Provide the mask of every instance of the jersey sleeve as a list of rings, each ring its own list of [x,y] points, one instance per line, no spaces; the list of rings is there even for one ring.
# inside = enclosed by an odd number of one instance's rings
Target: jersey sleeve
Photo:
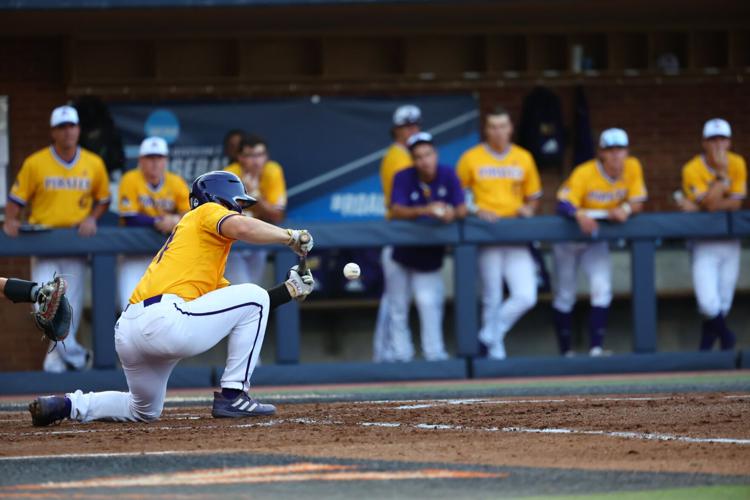
[[[634,158],[633,161],[633,170],[628,182],[628,201],[637,203],[646,201],[647,197],[647,191],[645,185],[642,168],[640,161]]]
[[[278,163],[270,162],[264,168],[264,176],[262,189],[262,193],[265,200],[276,208],[281,209],[285,209],[287,201],[286,190],[286,185],[282,167]]]
[[[688,199],[695,202],[700,202],[706,194],[709,187],[705,180],[700,177],[695,169],[691,167],[690,163],[683,168],[682,178],[683,184],[683,192]]]
[[[471,160],[467,151],[459,159],[456,169],[456,173],[462,187],[465,188],[470,188],[473,184],[473,173],[471,167]]]
[[[118,190],[118,211],[120,216],[130,216],[138,214],[139,212],[137,189],[136,180],[134,176],[125,174],[123,177]]]
[[[409,206],[409,191],[407,171],[403,171],[396,174],[393,178],[390,205],[394,205]]]
[[[190,210],[189,197],[189,189],[185,180],[178,176],[175,176],[175,206],[178,214],[184,214]]]
[[[34,174],[33,164],[27,159],[23,164],[9,193],[9,199],[13,201],[19,205],[24,206],[32,199],[36,190],[36,183],[38,180]]]
[[[557,197],[559,201],[567,202],[577,208],[581,208],[586,189],[586,181],[584,171],[577,168],[563,184],[557,192]]]
[[[110,203],[110,198],[109,179],[106,168],[102,160],[98,160],[96,163],[96,167],[94,173],[92,187],[92,194],[96,203],[105,204]]]
[[[541,183],[539,173],[535,162],[533,158],[530,154],[527,154],[526,167],[526,174],[523,181],[523,194],[525,200],[531,200],[540,198],[542,195]]]
[[[465,193],[461,185],[461,183],[454,171],[450,170],[448,176],[450,188],[450,203],[455,207],[465,204]]]
[[[229,240],[230,239],[221,233],[221,226],[226,219],[233,216],[241,216],[237,212],[228,210],[227,208],[215,203],[208,203],[200,207],[200,223],[202,229],[209,233]]]
[[[738,157],[737,166],[731,177],[730,193],[730,198],[740,200],[745,198],[747,193],[747,169],[745,160],[741,157]]]

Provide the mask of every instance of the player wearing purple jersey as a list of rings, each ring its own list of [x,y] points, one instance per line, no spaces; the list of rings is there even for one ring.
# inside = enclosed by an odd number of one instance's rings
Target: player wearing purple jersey
[[[444,288],[441,272],[445,250],[444,246],[422,246],[418,247],[396,247],[393,252],[393,261],[403,270],[396,275],[400,278],[386,280],[386,294],[394,299],[389,305],[391,309],[390,328],[395,351],[404,354],[403,359],[408,360],[413,357],[414,351],[408,327],[408,313],[412,295],[415,300],[420,319],[422,352],[426,360],[442,360],[447,358],[442,335],[442,325],[444,301]],[[460,181],[451,167],[438,166],[438,156],[430,134],[422,132],[411,136],[407,143],[414,165],[397,173],[394,178],[390,209],[392,219],[410,220],[431,218],[447,223],[465,217],[467,211]]]

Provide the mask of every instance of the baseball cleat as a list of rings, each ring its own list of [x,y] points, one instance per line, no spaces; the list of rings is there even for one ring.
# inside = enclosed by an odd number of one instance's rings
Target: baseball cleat
[[[238,397],[233,400],[227,399],[219,392],[214,392],[214,399],[213,403],[212,416],[216,418],[237,418],[259,416],[269,416],[276,414],[276,409],[274,405],[261,403],[243,392]]]
[[[605,357],[610,356],[614,353],[610,350],[606,350],[601,347],[597,346],[590,348],[589,356],[594,357]]]
[[[66,407],[66,398],[63,396],[43,396],[36,399],[29,404],[29,409],[32,419],[33,426],[47,426],[54,423],[58,423],[70,416]]]

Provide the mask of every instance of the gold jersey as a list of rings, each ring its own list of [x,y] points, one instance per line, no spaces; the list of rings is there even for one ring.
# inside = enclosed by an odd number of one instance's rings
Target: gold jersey
[[[716,179],[717,175],[716,171],[707,164],[703,155],[697,155],[684,165],[682,172],[682,180],[683,192],[688,199],[699,204],[706,194],[710,186]],[[727,175],[729,183],[729,196],[733,199],[745,199],[747,192],[747,172],[746,163],[743,157],[728,151],[728,164]]]
[[[413,162],[409,150],[404,146],[394,142],[388,149],[381,162],[380,171],[381,182],[384,195],[384,201],[386,209],[386,214],[388,217],[391,200],[391,196],[394,178],[397,173],[413,165]]]
[[[56,153],[53,147],[49,146],[32,154],[25,160],[9,193],[9,198],[21,206],[31,205],[29,223],[59,228],[76,226],[91,214],[94,203],[108,203],[110,195],[109,190],[109,181],[105,165],[98,155],[79,147],[71,163],[63,161]]]
[[[189,189],[185,181],[179,176],[167,171],[159,186],[152,186],[146,179],[140,169],[137,168],[128,172],[122,177],[119,187],[119,216],[128,216],[140,214],[155,218],[170,214],[182,214],[190,211],[189,198]]]
[[[224,276],[226,262],[232,243],[236,241],[221,234],[221,225],[227,218],[241,215],[216,203],[206,203],[186,213],[176,226],[161,249],[153,259],[129,300],[133,304],[154,296],[164,294],[175,294],[188,301],[195,299],[209,292],[230,285]]]
[[[558,191],[557,198],[562,201],[567,201],[577,208],[607,210],[618,207],[624,202],[644,202],[647,198],[647,191],[645,185],[640,161],[634,157],[627,157],[624,162],[623,174],[617,179],[609,178],[599,160],[593,159],[578,165]]]
[[[539,198],[542,194],[540,178],[534,159],[528,151],[512,143],[506,152],[501,154],[494,151],[485,142],[468,150],[461,156],[457,165],[457,173],[463,187],[472,191],[474,202],[479,209],[490,211],[500,217],[514,217],[526,201]]]

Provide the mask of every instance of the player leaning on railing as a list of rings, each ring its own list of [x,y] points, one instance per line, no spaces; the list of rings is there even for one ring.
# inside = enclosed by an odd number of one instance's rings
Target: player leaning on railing
[[[128,383],[129,392],[110,391],[84,394],[81,390],[61,396],[39,397],[29,405],[34,425],[43,426],[68,418],[84,422],[95,420],[136,421],[153,421],[161,416],[169,375],[181,359],[203,353],[228,336],[228,354],[219,392],[214,393],[213,417],[242,417],[275,414],[274,405],[259,403],[247,394],[263,341],[270,310],[291,300],[306,297],[313,289],[313,278],[309,270],[301,275],[296,265],[291,269],[285,282],[267,291],[254,284],[231,285],[224,277],[226,259],[234,240],[257,244],[286,244],[299,255],[306,255],[313,246],[312,238],[303,243],[300,237],[308,231],[284,229],[241,214],[254,203],[237,176],[227,172],[210,172],[197,178],[193,183],[190,197],[191,209],[180,221],[152,261],[115,326],[115,346]]]

